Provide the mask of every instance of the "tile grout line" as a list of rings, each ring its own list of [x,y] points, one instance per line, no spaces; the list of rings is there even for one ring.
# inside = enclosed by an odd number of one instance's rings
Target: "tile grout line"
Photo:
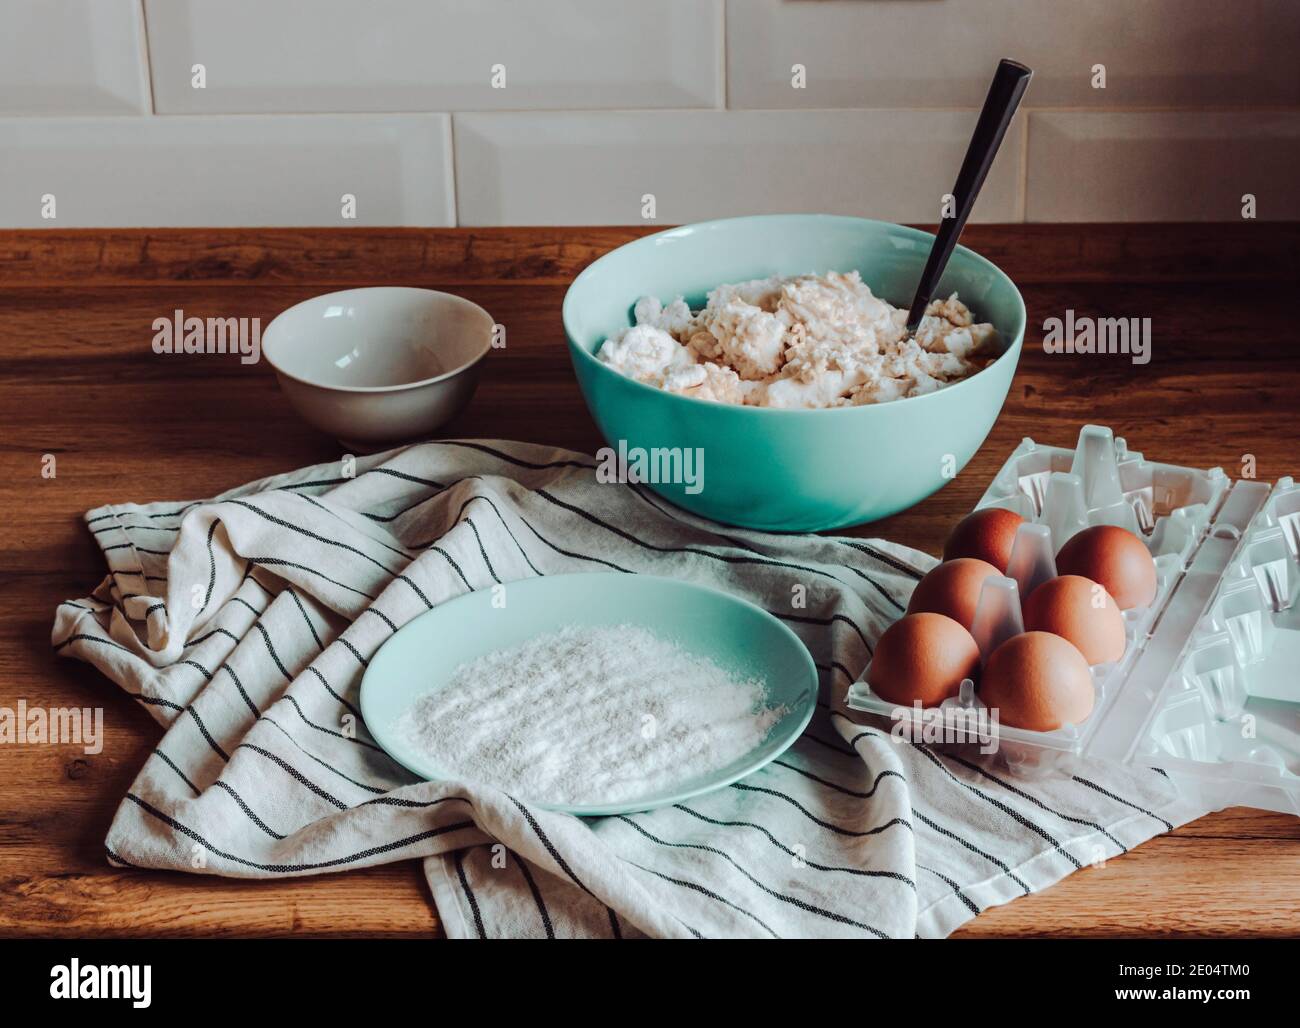
[[[719,36],[720,57],[721,65],[718,92],[720,100],[720,109],[724,111],[729,110],[729,79],[727,31],[727,0],[718,0],[718,7],[720,27]]]
[[[588,115],[721,114],[765,114],[782,115],[854,113],[932,114],[937,113],[978,113],[979,106],[864,106],[719,108],[706,106],[685,107],[557,108],[487,108],[389,109],[338,111],[261,111],[153,112],[161,119],[209,118],[244,119],[267,118],[351,118],[420,116],[442,114],[468,116],[534,115],[539,116]],[[1153,107],[1146,106],[1091,108],[1076,107],[1022,106],[1025,114],[1139,115],[1161,114],[1176,115],[1209,115],[1218,114],[1255,115],[1300,114],[1300,105],[1242,106]],[[110,113],[76,114],[14,111],[0,114],[0,119],[31,119],[58,120],[75,117],[103,120],[136,116]]]
[[[1027,216],[1027,202],[1029,183],[1029,136],[1031,120],[1031,111],[1022,111],[1023,126],[1020,162],[1018,215],[1020,223],[1025,223]]]

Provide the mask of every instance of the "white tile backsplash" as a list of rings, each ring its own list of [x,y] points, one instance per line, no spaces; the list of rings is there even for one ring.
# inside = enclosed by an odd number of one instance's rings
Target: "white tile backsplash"
[[[149,88],[140,0],[0,0],[0,116],[15,114],[90,114],[101,115],[138,114],[149,111]]]
[[[1300,48],[1300,17],[1295,0],[1055,0],[727,0],[728,102],[736,108],[902,107],[964,106],[981,103],[998,59],[1006,56],[1031,66],[1036,73],[1024,103],[1029,105],[1098,107],[1300,105],[1300,80],[1295,61]],[[806,66],[807,88],[791,89],[792,65]],[[1106,88],[1092,88],[1093,65],[1106,65]]]
[[[0,120],[0,228],[64,227],[374,225],[445,226],[455,224],[449,117],[445,115],[333,116],[274,117],[16,118]],[[343,194],[356,196],[356,220],[341,217]],[[53,194],[57,219],[41,218],[42,196]]]
[[[642,222],[642,196],[653,193],[658,223],[670,224],[735,215],[776,212],[828,212],[927,224],[939,220],[942,195],[951,189],[976,120],[976,112],[846,111],[789,112],[618,112],[457,114],[454,127],[460,225],[630,224]],[[978,221],[1016,221],[1023,119],[1016,119],[971,216]]]
[[[262,112],[335,112],[494,109],[712,107],[721,103],[722,0],[369,0],[365,4],[350,0],[147,0],[155,105],[160,113]],[[193,89],[191,68],[203,63],[207,87]],[[493,88],[493,68],[504,66],[504,88]]]
[[[1057,222],[1090,221],[1241,221],[1244,194],[1254,194],[1258,220],[1300,220],[1300,197],[1297,193],[1296,157],[1300,152],[1300,112],[1033,112],[1029,120],[1027,220]]]
[[[1034,67],[1035,79],[973,216],[979,221],[1238,220],[1242,193],[1256,194],[1260,219],[1300,219],[1294,169],[1300,165],[1300,0],[547,0],[0,0],[0,226],[639,224],[644,194],[654,193],[658,225],[766,211],[825,211],[931,224],[953,180],[998,57],[1011,56]],[[344,192],[358,196],[355,222],[339,217]],[[41,196],[55,194],[58,220],[41,218]],[[790,87],[794,64],[805,67],[806,89]],[[1105,65],[1106,88],[1093,88],[1094,65]],[[192,88],[195,64],[203,64],[205,89]]]

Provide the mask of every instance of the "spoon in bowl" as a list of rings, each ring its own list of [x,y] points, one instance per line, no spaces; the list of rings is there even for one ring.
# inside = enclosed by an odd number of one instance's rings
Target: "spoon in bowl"
[[[942,219],[908,314],[907,327],[909,333],[915,332],[936,289],[1014,114],[1019,105],[1032,75],[1031,68],[1004,58],[998,66],[952,192],[956,206],[954,216]]]

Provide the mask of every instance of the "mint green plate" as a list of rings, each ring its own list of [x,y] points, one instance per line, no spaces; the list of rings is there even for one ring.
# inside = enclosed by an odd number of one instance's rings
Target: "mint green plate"
[[[412,620],[389,639],[372,658],[361,684],[360,707],[371,736],[393,759],[423,779],[452,778],[403,742],[393,730],[398,717],[419,697],[446,687],[457,665],[568,625],[601,626],[635,624],[737,674],[764,680],[769,706],[784,705],[788,711],[754,751],[706,776],[683,780],[666,791],[610,804],[593,795],[589,802],[574,806],[535,805],[582,816],[599,816],[640,811],[679,802],[725,786],[761,768],[788,748],[807,726],[817,702],[817,675],[814,663],[800,639],[776,618],[749,602],[717,590],[668,578],[618,573],[591,573],[533,578],[505,585],[505,607],[493,606],[494,590],[485,589],[453,599]]]

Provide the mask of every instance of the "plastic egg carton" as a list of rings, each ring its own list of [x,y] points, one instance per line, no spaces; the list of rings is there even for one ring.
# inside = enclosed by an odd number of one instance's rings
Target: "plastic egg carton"
[[[1174,556],[1185,562],[1231,483],[1221,468],[1203,470],[1146,461],[1141,453],[1128,450],[1125,438],[1113,436],[1109,428],[1089,425],[1082,429],[1075,449],[1040,446],[1027,437],[1005,463],[976,507],[998,506],[1013,510],[1029,521],[1048,525],[1056,552],[1075,533],[1092,525],[1107,524],[1123,527],[1142,538],[1155,558]]]
[[[1092,667],[1095,706],[1086,721],[1045,733],[998,725],[995,742],[998,761],[1015,773],[1030,777],[1069,770],[1085,757],[1162,767],[1202,794],[1209,807],[1241,803],[1300,814],[1300,486],[1287,477],[1274,486],[1252,481],[1231,482],[1220,468],[1204,470],[1147,461],[1104,427],[1085,426],[1074,449],[1041,446],[1026,438],[1002,467],[975,509],[998,505],[1027,519],[1017,532],[1006,576],[985,581],[971,629],[984,659],[1005,639],[1024,630],[1019,602],[1039,584],[1056,574],[1054,555],[1077,531],[1098,524],[1115,524],[1135,533],[1150,549],[1157,571],[1157,593],[1150,606],[1123,611],[1127,646],[1121,661]],[[942,703],[946,745],[987,751],[989,738],[974,729],[984,708],[972,683],[965,682],[959,695]],[[849,708],[883,715],[922,731],[932,713],[898,707],[873,694],[866,680],[870,666],[846,697]]]
[[[1154,673],[1137,677],[1134,696],[1151,699],[1124,712],[1124,721],[1138,724],[1131,742],[1116,731],[1110,753],[1164,768],[1198,791],[1210,807],[1243,804],[1300,814],[1300,487],[1288,476],[1270,489],[1265,483],[1237,483],[1230,498],[1240,506],[1217,521],[1200,566],[1189,577],[1189,604],[1194,597],[1202,609],[1188,631],[1165,639],[1170,654],[1185,634],[1172,660],[1172,672],[1156,685]]]

